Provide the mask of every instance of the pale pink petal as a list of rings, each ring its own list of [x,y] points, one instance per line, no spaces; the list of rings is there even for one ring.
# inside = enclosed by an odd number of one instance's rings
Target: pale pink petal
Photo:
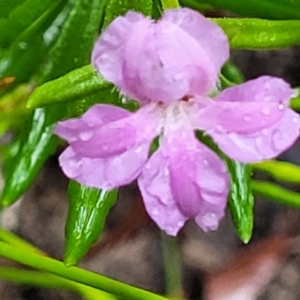
[[[85,185],[101,189],[108,190],[122,186],[130,183],[137,178],[148,157],[148,153],[150,144],[142,144],[119,155],[107,158],[88,158],[77,155],[71,147],[68,147],[61,155],[59,159],[60,165],[67,177],[75,180]]]
[[[124,66],[128,57],[124,56],[124,52],[130,39],[135,38],[136,46],[133,53],[138,52],[138,48],[144,44],[146,37],[147,29],[151,23],[151,20],[138,13],[130,11],[124,16],[117,17],[103,32],[97,41],[92,52],[92,62],[102,76],[119,87],[123,86],[124,77],[123,70]]]
[[[76,120],[71,120],[61,123],[57,126],[56,133],[65,138],[68,132],[68,140],[73,150],[80,156],[88,158],[103,158],[121,154],[129,149],[133,148],[142,143],[149,143],[159,134],[160,128],[159,123],[160,109],[155,109],[155,105],[146,105],[135,113],[131,113],[123,109],[112,106],[104,105],[99,105],[91,107],[80,119]],[[78,124],[76,128],[76,121]]]
[[[233,132],[235,133],[246,134],[253,133],[276,124],[284,116],[285,110],[278,103],[272,102],[260,103],[262,102],[234,102],[216,101],[208,99],[203,99],[202,103],[197,103],[197,97],[195,97],[196,102],[190,110],[190,116],[193,121],[194,127],[201,130],[205,130],[207,133],[212,134],[216,132],[220,134],[228,134]]]
[[[138,179],[138,183],[147,212],[157,225],[163,230],[170,235],[175,236],[183,226],[188,217],[184,216],[174,201],[170,185],[170,180],[168,166],[168,162],[160,150],[157,150],[151,157],[143,169],[141,174]]]
[[[223,217],[227,199],[228,187],[228,176],[224,165],[218,156],[205,146],[199,143],[195,138],[192,130],[188,132],[179,130],[174,132],[169,136],[165,137],[159,150],[152,156],[143,170],[142,174],[138,180],[145,204],[148,213],[161,229],[165,230],[169,234],[176,235],[186,219],[195,219],[200,226],[205,230],[216,229],[216,219],[218,224],[221,217]]]
[[[130,112],[122,108],[110,105],[102,104],[98,104],[91,107],[88,111],[83,114],[83,116],[77,119],[70,119],[62,122],[58,122],[55,128],[55,134],[66,140],[70,143],[79,140],[84,140],[88,138],[96,128],[100,127],[104,124],[122,119],[126,117],[130,116]]]
[[[204,95],[214,88],[221,65],[228,56],[228,44],[225,36],[217,26],[207,21],[198,13],[183,9],[184,19],[192,15],[194,19],[190,28],[178,24],[178,16],[179,10],[173,15],[169,13],[155,24],[149,19],[132,12],[128,13],[123,17],[119,17],[111,23],[98,40],[93,50],[92,61],[100,73],[107,79],[112,82],[120,89],[122,93],[143,103],[151,101],[158,101],[166,103],[177,101],[183,97],[195,93]],[[203,34],[195,36],[195,28],[197,24],[203,27],[199,32],[206,31],[203,41],[198,37]],[[209,34],[213,37],[211,45],[207,42]],[[188,31],[193,28],[192,33]]]
[[[242,162],[256,162],[267,159],[274,158],[292,146],[295,141],[299,138],[300,132],[300,124],[299,115],[294,112],[290,109],[286,109],[285,114],[279,122],[269,128],[262,129],[262,130],[252,134],[247,135],[234,133],[230,133],[226,135],[223,134],[213,133],[212,136],[215,141],[224,153],[225,153],[232,158]]]
[[[169,160],[170,179],[171,187],[174,199],[184,214],[192,218],[210,213],[216,213],[216,206],[223,213],[226,203],[228,190],[228,175],[225,167],[222,161],[217,155],[204,145],[197,141],[192,131],[186,132],[182,129],[174,133],[172,140],[165,146],[165,150],[168,154]],[[218,216],[223,216],[223,214]]]
[[[239,85],[228,88],[221,92],[215,99],[216,101],[243,102],[261,102],[259,103],[268,102],[274,102],[280,104],[282,108],[286,108],[288,105],[288,103],[294,93],[289,84],[280,78],[268,76],[261,76],[259,78],[247,81],[248,82]]]
[[[166,10],[163,15],[163,20],[174,23],[191,36],[199,43],[207,55],[209,55],[211,61],[213,62],[216,73],[220,73],[219,72],[222,66],[229,57],[229,44],[226,36],[222,29],[214,23],[210,21],[203,16],[197,12],[191,9],[187,8],[180,8],[182,9]]]

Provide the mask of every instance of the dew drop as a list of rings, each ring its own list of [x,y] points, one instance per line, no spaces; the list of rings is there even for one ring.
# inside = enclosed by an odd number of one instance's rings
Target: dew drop
[[[282,132],[278,130],[275,130],[272,137],[272,146],[275,151],[279,151],[282,150],[282,143],[284,139],[284,136]]]
[[[281,102],[278,106],[279,111],[280,110],[283,110],[284,108],[283,102],[282,104]]]
[[[266,115],[270,115],[271,111],[269,107],[264,107],[261,112],[262,112],[262,114]]]
[[[206,214],[202,219],[202,223],[207,227],[213,229],[217,227],[218,223],[218,219],[216,215],[217,214],[211,213],[210,212]]]
[[[216,129],[220,132],[224,132],[224,127],[221,125],[217,125]]]
[[[164,169],[164,176],[168,176],[169,174],[170,173],[168,168],[166,166]]]
[[[268,135],[268,130],[267,129],[263,129],[261,132],[263,136],[264,134],[264,136]]]
[[[294,117],[292,120],[293,123],[298,124],[299,122],[299,117]]]
[[[206,168],[209,164],[208,160],[204,159],[203,162],[203,164]]]
[[[249,115],[245,115],[243,118],[243,119],[245,122],[249,122],[251,119]]]
[[[93,136],[93,132],[91,131],[82,131],[81,133],[80,131],[79,138],[83,141],[88,141]]]
[[[182,221],[178,221],[177,224],[177,226],[181,228],[184,224],[184,222]]]
[[[155,208],[152,208],[152,213],[154,216],[158,216],[159,215],[159,211],[157,207],[153,207]]]

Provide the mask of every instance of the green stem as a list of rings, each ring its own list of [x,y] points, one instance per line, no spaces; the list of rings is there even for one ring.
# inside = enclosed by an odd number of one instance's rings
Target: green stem
[[[161,236],[162,238],[163,251],[164,265],[165,274],[166,290],[166,294],[171,297],[182,297],[182,273],[181,254],[180,249],[178,246],[177,239],[169,236],[162,232]]]
[[[44,272],[23,270],[18,269],[14,268],[10,268],[0,267],[0,279],[21,284],[41,287],[45,288],[49,288],[58,289],[76,292],[82,295],[98,294],[98,296],[102,296],[103,297],[98,299],[114,299],[113,297],[105,293],[90,287],[54,275],[45,273]]]
[[[36,253],[45,255],[43,252],[29,243],[21,238],[17,236],[11,232],[4,229],[0,227],[0,240],[2,240],[2,241],[10,244],[26,251],[34,252]]]
[[[180,6],[179,1],[177,0],[162,0],[162,6],[164,10],[166,9],[179,8]]]
[[[51,258],[50,258],[27,252],[25,256],[23,251],[2,242],[0,242],[0,256],[33,268],[51,273],[76,282],[80,283],[99,289],[126,299],[141,300],[166,300],[166,298],[164,297],[136,287],[131,286],[126,284],[89,271],[81,269],[77,267],[67,267],[61,262]]]
[[[281,203],[285,205],[289,205],[293,207],[300,208],[300,194],[291,191],[281,187],[273,183],[267,182],[269,181],[265,181],[252,180],[251,185],[253,192],[264,197],[277,202]]]

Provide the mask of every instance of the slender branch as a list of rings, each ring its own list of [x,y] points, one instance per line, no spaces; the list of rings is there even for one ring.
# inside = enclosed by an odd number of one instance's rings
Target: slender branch
[[[0,241],[0,256],[31,267],[57,275],[61,277],[99,289],[126,299],[141,300],[166,300],[166,298],[164,297],[136,287],[131,286],[126,284],[109,278],[77,267],[67,267],[61,262],[51,258],[46,257],[33,253],[27,252],[25,256],[23,251]]]
[[[27,251],[33,252],[44,255],[46,254],[42,252],[42,251],[23,239],[19,237],[11,232],[4,229],[0,227],[0,240],[9,244],[17,247]]]
[[[106,293],[70,280],[62,278],[58,276],[38,271],[34,271],[22,270],[14,268],[0,267],[0,279],[21,284],[41,287],[45,288],[49,288],[58,289],[76,292],[84,296],[89,295],[97,295],[99,298],[104,300],[115,299],[114,297]]]

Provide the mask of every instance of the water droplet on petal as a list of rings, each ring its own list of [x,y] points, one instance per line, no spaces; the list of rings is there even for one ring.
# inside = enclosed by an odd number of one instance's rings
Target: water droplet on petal
[[[202,218],[202,222],[204,225],[205,226],[211,229],[213,229],[217,228],[218,224],[218,219],[216,215],[217,214],[211,213],[210,212],[208,213]]]
[[[157,207],[153,207],[155,208],[152,208],[152,215],[157,216],[159,215],[159,211]]]
[[[203,164],[206,168],[209,164],[208,160],[204,159],[203,162]]]
[[[296,124],[299,123],[299,117],[293,117],[292,122]]]
[[[79,133],[79,138],[83,141],[87,141],[92,138],[93,134],[93,131],[83,131]]]
[[[279,111],[280,110],[283,110],[284,108],[284,104],[282,103],[281,102],[278,106]]]
[[[284,135],[281,131],[277,130],[276,129],[273,133],[272,138],[272,146],[275,151],[281,151],[282,149],[282,142],[284,139]]]
[[[264,129],[261,131],[262,135],[266,135],[264,136],[268,135],[268,130],[266,129]]]
[[[181,228],[182,226],[183,228],[184,222],[182,221],[178,221],[177,224],[177,226]]]
[[[168,176],[169,174],[170,173],[168,168],[166,166],[164,169],[164,176]]]
[[[270,115],[271,111],[269,107],[264,107],[261,112],[262,112],[262,114],[266,115]]]
[[[68,174],[66,174],[72,178],[76,178],[79,174],[80,176],[81,171],[82,161],[80,160],[70,160],[68,164]]]
[[[251,119],[249,115],[245,115],[243,118],[243,119],[245,122],[249,122]]]
[[[217,125],[216,129],[220,132],[224,132],[225,131],[223,126],[221,125]]]

